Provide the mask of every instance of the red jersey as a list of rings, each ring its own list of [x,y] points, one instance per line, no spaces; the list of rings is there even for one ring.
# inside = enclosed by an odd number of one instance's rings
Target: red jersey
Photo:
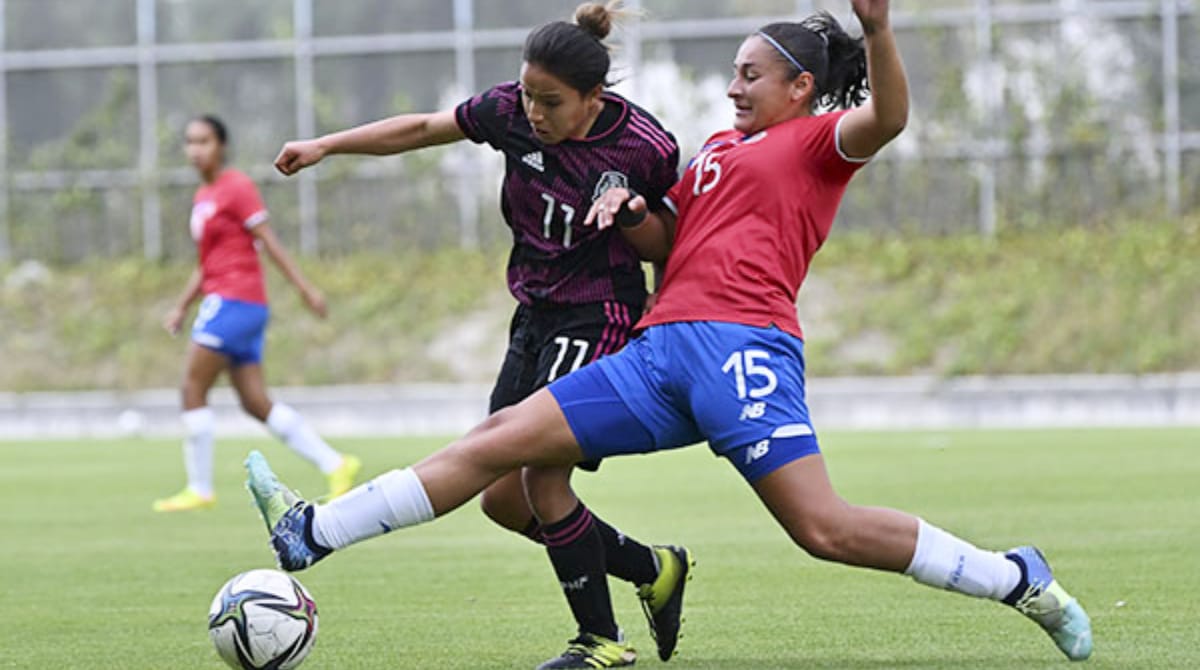
[[[237,170],[225,169],[212,184],[200,186],[195,195],[190,225],[192,236],[197,245],[202,278],[202,292],[206,295],[215,294],[224,298],[266,305],[267,300],[262,270],[252,229],[268,220],[268,213],[256,187],[249,177]]]
[[[795,303],[796,296],[813,256],[826,239],[848,182],[865,161],[847,159],[839,148],[838,125],[845,112],[790,119],[746,138],[733,129],[713,135],[666,198],[677,214],[677,233],[656,304],[638,324],[639,328],[680,321],[718,321],[761,327],[775,326],[802,339]]]

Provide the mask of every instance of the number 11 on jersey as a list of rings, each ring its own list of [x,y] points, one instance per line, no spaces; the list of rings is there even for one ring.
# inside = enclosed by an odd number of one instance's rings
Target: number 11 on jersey
[[[565,203],[560,203],[551,195],[542,192],[541,197],[546,203],[546,208],[543,219],[543,237],[549,240],[552,236],[552,225],[557,211],[561,210],[564,216],[563,247],[570,247],[572,240],[572,223],[576,212],[575,208]]]

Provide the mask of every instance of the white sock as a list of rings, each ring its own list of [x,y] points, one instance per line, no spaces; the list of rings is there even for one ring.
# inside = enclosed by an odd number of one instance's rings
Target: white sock
[[[206,406],[182,412],[182,418],[186,433],[183,449],[189,487],[202,496],[209,497],[213,496],[213,450],[215,430],[215,418],[212,409]]]
[[[330,474],[342,464],[342,456],[320,437],[295,410],[286,404],[277,402],[273,404],[266,421],[268,428],[291,449],[317,466],[322,473]]]
[[[355,488],[327,504],[315,506],[312,533],[318,544],[331,549],[339,549],[393,530],[431,521],[435,515],[424,486],[411,467],[401,470],[393,470]]]
[[[905,573],[920,583],[973,596],[1001,600],[1016,588],[1021,578],[1020,568],[1001,553],[983,550],[920,519],[916,550],[911,564]]]

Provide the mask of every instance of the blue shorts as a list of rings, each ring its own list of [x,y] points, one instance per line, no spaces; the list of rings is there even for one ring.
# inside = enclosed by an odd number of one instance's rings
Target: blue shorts
[[[558,402],[587,459],[677,448],[707,440],[714,453],[727,458],[751,483],[799,458],[820,452],[805,400],[803,341],[778,329],[717,322],[682,322],[651,327],[621,351],[601,359],[551,384],[549,389]]]
[[[197,344],[227,356],[233,366],[261,363],[266,329],[269,318],[269,308],[265,305],[227,299],[213,293],[204,297],[193,325],[191,339]]]

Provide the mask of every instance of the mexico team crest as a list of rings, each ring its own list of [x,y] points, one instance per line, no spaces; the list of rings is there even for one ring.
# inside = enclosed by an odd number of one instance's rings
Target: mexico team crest
[[[595,187],[593,195],[593,202],[607,191],[613,188],[620,188],[629,189],[629,184],[627,176],[621,172],[613,171],[606,171],[600,176]]]

